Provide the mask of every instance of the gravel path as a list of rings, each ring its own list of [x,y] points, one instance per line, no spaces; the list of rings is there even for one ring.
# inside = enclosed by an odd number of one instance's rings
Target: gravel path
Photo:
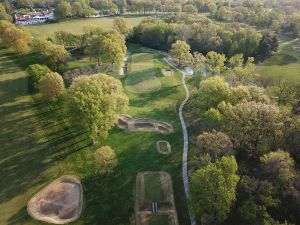
[[[188,171],[188,134],[185,122],[183,116],[183,108],[187,102],[190,96],[190,94],[188,88],[187,88],[185,79],[187,74],[183,71],[179,69],[174,65],[171,63],[169,59],[165,58],[163,59],[171,66],[182,73],[182,84],[185,90],[186,95],[185,98],[180,105],[179,110],[179,116],[183,132],[183,136],[184,142],[183,151],[182,168],[182,172],[185,195],[188,200],[190,194],[189,190]],[[196,222],[194,217],[189,208],[189,212],[190,220],[191,225],[196,225]]]

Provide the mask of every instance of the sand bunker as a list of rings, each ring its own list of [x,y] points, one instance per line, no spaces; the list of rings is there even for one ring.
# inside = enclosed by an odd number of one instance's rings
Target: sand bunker
[[[167,154],[171,153],[171,146],[169,142],[164,140],[161,140],[156,142],[157,151],[162,154]]]
[[[172,70],[168,69],[162,69],[161,72],[166,76],[172,76],[173,74]]]
[[[31,217],[35,219],[55,224],[63,224],[68,223],[74,221],[79,218],[81,212],[82,200],[82,187],[80,182],[80,178],[76,176],[67,176],[67,175],[59,178],[54,181],[47,186],[31,198],[27,206],[27,210]]]
[[[170,124],[146,118],[132,118],[131,116],[122,114],[118,117],[117,122],[118,127],[125,130],[134,131],[154,131],[166,134],[168,133],[172,133],[173,132],[173,128]]]

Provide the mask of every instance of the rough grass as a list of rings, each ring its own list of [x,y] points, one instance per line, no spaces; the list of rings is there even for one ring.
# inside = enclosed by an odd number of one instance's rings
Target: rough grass
[[[159,202],[164,200],[165,198],[165,194],[163,191],[162,186],[161,188],[160,174],[145,174],[144,177],[145,195],[145,199],[146,201],[155,202]]]
[[[299,44],[300,41],[296,42],[297,41],[293,41],[286,44],[281,44],[278,53],[277,53],[269,59],[265,61],[263,65],[257,67],[257,72],[263,76],[271,78],[275,81],[282,79],[286,80],[294,84],[300,84],[300,51],[295,50],[293,47]]]
[[[95,146],[90,146],[90,141],[85,130],[74,127],[70,123],[61,103],[54,105],[46,104],[39,95],[29,95],[27,87],[27,78],[24,72],[25,63],[30,64],[28,56],[19,60],[11,52],[0,50],[0,68],[1,108],[0,135],[1,140],[0,159],[0,224],[20,225],[18,224],[37,225],[45,224],[30,218],[26,211],[26,205],[29,199],[44,186],[60,176],[66,174],[74,174],[81,177],[84,195],[83,211],[79,220],[71,224],[103,224],[108,225],[129,224],[130,217],[134,215],[134,196],[133,192],[137,173],[143,171],[167,171],[172,177],[176,204],[180,224],[185,225],[189,223],[181,176],[182,138],[182,132],[177,112],[179,103],[184,97],[184,89],[180,86],[181,75],[177,72],[171,77],[159,77],[163,87],[157,92],[139,95],[127,91],[130,101],[130,107],[127,113],[135,117],[147,117],[168,122],[173,125],[174,133],[163,135],[174,147],[171,154],[163,156],[154,150],[156,141],[161,139],[161,134],[150,132],[125,132],[116,128],[111,130],[108,139],[99,141]],[[118,160],[118,165],[112,175],[104,177],[97,174],[93,159],[95,150],[103,145],[108,145],[115,149]],[[169,67],[161,59],[161,55],[156,52],[155,67],[164,68]],[[131,52],[144,52],[144,48],[135,47],[129,47]]]
[[[168,215],[153,215],[149,220],[149,225],[168,225],[170,224],[169,217]]]
[[[63,31],[70,32],[75,34],[79,34],[83,33],[84,29],[84,27],[91,26],[98,26],[102,28],[109,28],[113,26],[113,21],[115,17],[108,17],[104,18],[95,18],[77,19],[67,20],[62,22],[49,24],[34,25],[26,26],[25,27],[33,36],[38,37],[53,37],[55,32],[58,31]],[[139,24],[140,22],[144,17],[140,16],[136,16],[138,17],[131,17],[125,18],[127,21],[128,27],[133,27]]]

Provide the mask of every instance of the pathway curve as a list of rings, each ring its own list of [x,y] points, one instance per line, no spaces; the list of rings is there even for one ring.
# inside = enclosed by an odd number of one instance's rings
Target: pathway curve
[[[182,76],[182,84],[185,90],[186,95],[185,98],[180,105],[179,110],[179,116],[183,132],[183,137],[184,141],[183,150],[182,169],[182,173],[183,179],[184,189],[187,200],[188,199],[190,194],[189,190],[188,171],[188,134],[185,122],[183,116],[183,108],[187,102],[190,96],[189,90],[188,89],[186,85],[186,80],[185,80],[187,73],[179,69],[174,65],[171,63],[169,59],[165,58],[163,59],[172,67],[181,72]],[[194,217],[189,208],[189,212],[190,220],[191,225],[196,225],[196,222]]]

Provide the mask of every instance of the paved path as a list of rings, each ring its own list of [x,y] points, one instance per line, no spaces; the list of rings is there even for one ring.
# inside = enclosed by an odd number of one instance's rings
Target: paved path
[[[183,116],[183,108],[187,102],[190,96],[190,94],[188,88],[187,88],[185,79],[187,74],[183,71],[179,69],[174,65],[166,58],[163,59],[171,66],[182,73],[182,84],[185,90],[186,95],[185,98],[180,105],[179,110],[179,116],[183,132],[183,136],[184,142],[183,151],[182,168],[182,172],[185,195],[188,200],[190,194],[189,190],[188,171],[188,134],[185,122]],[[189,212],[190,220],[191,225],[196,225],[196,222],[194,217],[189,208]]]

